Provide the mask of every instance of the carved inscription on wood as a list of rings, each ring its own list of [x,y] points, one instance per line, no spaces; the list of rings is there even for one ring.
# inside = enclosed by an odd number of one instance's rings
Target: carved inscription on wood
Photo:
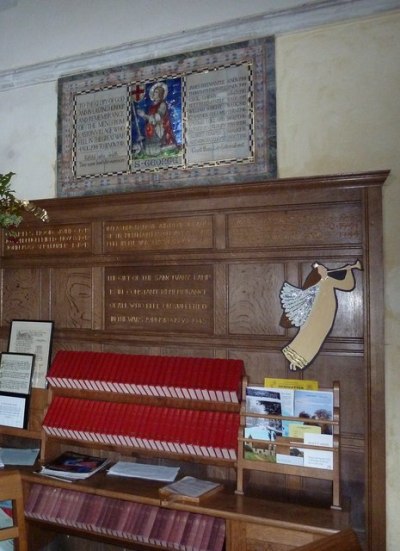
[[[350,204],[344,205],[336,205],[323,208],[319,205],[314,208],[293,209],[289,208],[257,213],[233,214],[228,216],[229,238],[229,246],[234,248],[239,247],[252,247],[283,246],[287,247],[326,244],[334,245],[338,243],[357,244],[362,241],[361,216],[359,204]]]
[[[213,306],[214,302],[213,293],[214,284],[213,269],[211,265],[195,266],[124,267],[107,268],[105,272],[105,321],[106,329],[137,330],[164,332],[170,331],[209,334],[213,332],[214,326]]]
[[[91,245],[91,227],[87,224],[70,224],[54,227],[49,226],[31,229],[24,229],[16,230],[17,238],[16,242],[5,241],[5,253],[14,255],[19,254],[49,254],[53,255],[79,252],[80,253],[90,251]]]
[[[105,224],[105,252],[119,252],[137,250],[162,250],[196,248],[211,248],[213,243],[213,225],[211,216],[186,217],[118,222],[112,222]]]

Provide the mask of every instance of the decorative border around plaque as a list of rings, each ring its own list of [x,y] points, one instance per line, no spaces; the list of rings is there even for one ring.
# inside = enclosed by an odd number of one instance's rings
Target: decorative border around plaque
[[[276,128],[274,38],[270,37],[212,49],[165,58],[155,62],[142,62],[110,69],[66,77],[59,80],[58,172],[57,191],[59,196],[97,195],[121,192],[246,181],[276,177]]]

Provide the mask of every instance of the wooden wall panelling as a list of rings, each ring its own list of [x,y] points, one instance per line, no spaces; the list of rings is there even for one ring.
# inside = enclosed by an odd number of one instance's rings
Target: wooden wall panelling
[[[92,269],[89,267],[61,267],[51,269],[52,276],[51,279],[52,283],[51,290],[52,316],[56,326],[68,329],[92,329],[92,313],[93,295],[95,290],[92,284]]]
[[[383,288],[382,198],[379,188],[364,189],[364,210],[363,214],[364,228],[364,241],[366,278],[365,295],[369,299],[364,301],[364,327],[367,344],[365,348],[365,362],[367,369],[367,378],[365,387],[366,425],[366,433],[367,445],[365,457],[365,471],[368,481],[366,492],[366,525],[370,528],[368,542],[372,549],[377,548],[386,542],[386,532],[385,523],[380,522],[376,515],[380,507],[384,511],[386,506],[385,481],[385,397],[384,366],[384,336],[383,313],[384,309]]]
[[[50,214],[51,224],[44,226],[35,221],[21,229],[18,244],[5,244],[2,258],[1,337],[5,342],[11,318],[37,319],[48,315],[55,320],[54,351],[64,348],[136,353],[243,358],[251,383],[262,383],[265,376],[319,379],[321,386],[329,387],[335,379],[341,383],[343,491],[352,504],[352,522],[359,533],[364,533],[368,550],[381,548],[385,539],[384,401],[381,189],[388,173],[383,170],[375,173],[340,175],[114,195],[40,201]],[[333,268],[360,258],[365,271],[355,272],[356,288],[352,293],[337,292],[338,308],[335,324],[315,361],[302,373],[290,373],[281,350],[297,332],[279,325],[281,313],[279,292],[284,280],[300,287],[315,260]],[[286,492],[294,486],[314,495],[327,490],[324,482],[303,481],[294,485],[282,476],[257,476],[255,486]]]
[[[41,314],[44,309],[42,303],[46,304],[49,290],[43,289],[41,278],[43,271],[39,268],[27,268],[9,269],[5,268],[3,274],[3,302],[2,306],[3,320],[3,325],[7,324],[13,319],[45,319]]]

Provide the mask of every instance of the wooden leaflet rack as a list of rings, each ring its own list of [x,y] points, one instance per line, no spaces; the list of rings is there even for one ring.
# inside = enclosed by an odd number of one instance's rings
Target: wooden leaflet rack
[[[332,481],[332,503],[331,508],[341,510],[340,485],[340,390],[339,382],[335,381],[330,389],[324,388],[319,390],[332,391],[333,395],[333,420],[307,420],[307,422],[317,425],[328,424],[332,425],[333,443],[332,447],[312,446],[301,443],[301,448],[317,450],[327,450],[333,452],[333,469],[316,468],[264,461],[254,461],[245,457],[245,451],[246,443],[250,442],[261,446],[276,446],[278,443],[245,437],[246,417],[258,417],[269,419],[296,421],[301,422],[305,420],[300,417],[251,413],[246,411],[246,392],[248,384],[246,376],[243,381],[243,399],[241,407],[238,443],[237,478],[236,494],[244,495],[243,474],[245,470],[260,471],[287,475],[313,478]],[[290,448],[294,446],[293,439],[289,438],[285,441],[280,441],[279,446]]]

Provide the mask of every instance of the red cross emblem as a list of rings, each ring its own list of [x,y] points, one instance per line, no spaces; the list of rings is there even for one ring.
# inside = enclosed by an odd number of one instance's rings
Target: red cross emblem
[[[138,102],[142,100],[145,94],[145,89],[139,85],[135,85],[137,86],[132,90],[131,95],[133,96],[133,100],[136,102]]]

